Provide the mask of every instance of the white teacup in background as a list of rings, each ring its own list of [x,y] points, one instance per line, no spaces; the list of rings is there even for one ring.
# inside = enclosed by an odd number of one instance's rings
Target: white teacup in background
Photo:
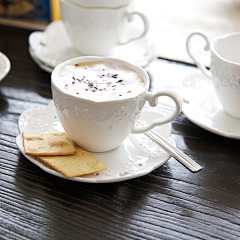
[[[66,133],[75,144],[89,151],[96,152],[102,152],[111,150],[119,146],[130,133],[142,133],[147,131],[158,125],[161,125],[169,122],[175,119],[178,115],[180,113],[182,104],[181,99],[174,91],[167,89],[162,89],[153,93],[148,93],[149,83],[149,78],[145,70],[138,66],[134,65],[122,60],[112,58],[92,57],[79,57],[64,62],[58,65],[53,71],[51,79],[53,99],[59,119]],[[63,71],[63,67],[69,64],[90,63],[94,63],[97,62],[106,62],[112,64],[112,66],[119,65],[125,68],[129,68],[137,73],[144,82],[142,89],[136,94],[132,96],[116,99],[102,100],[98,98],[94,100],[81,97],[81,95],[71,94],[60,87],[59,86],[59,74]],[[168,96],[174,100],[176,107],[175,111],[170,115],[163,118],[156,119],[151,123],[142,128],[135,125],[141,113],[143,106],[147,100],[152,108],[157,105],[159,96]]]
[[[189,55],[193,60],[194,62],[203,73],[206,76],[212,79],[215,90],[219,100],[222,105],[224,110],[230,115],[237,118],[240,118],[240,33],[233,33],[226,35],[217,37],[210,41],[207,33],[203,31],[196,31],[189,35],[186,44],[187,50]],[[211,62],[210,71],[206,69],[204,65],[196,59],[194,55],[191,51],[190,43],[191,38],[196,35],[200,35],[206,40],[206,44],[205,51],[211,50]]]
[[[144,14],[136,11],[131,12],[131,4],[124,5],[116,8],[100,7],[84,7],[77,4],[73,3],[68,0],[61,0],[60,4],[62,19],[64,23],[66,30],[73,44],[74,48],[84,55],[90,55],[105,56],[110,55],[115,46],[119,45],[123,45],[129,43],[130,41],[142,38],[148,32],[149,26],[148,20]],[[128,28],[128,23],[131,19],[133,15],[138,15],[142,18],[144,25],[142,32],[139,36],[123,40],[124,33]]]

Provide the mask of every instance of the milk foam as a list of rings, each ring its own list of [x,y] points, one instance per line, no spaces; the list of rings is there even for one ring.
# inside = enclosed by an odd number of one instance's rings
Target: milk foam
[[[96,101],[104,101],[109,100],[122,99],[138,95],[142,91],[145,86],[145,83],[141,75],[132,69],[122,65],[114,63],[114,64],[107,62],[90,62],[75,64],[70,64],[66,65],[58,72],[57,81],[54,83],[64,92],[70,94],[74,96],[88,99]]]

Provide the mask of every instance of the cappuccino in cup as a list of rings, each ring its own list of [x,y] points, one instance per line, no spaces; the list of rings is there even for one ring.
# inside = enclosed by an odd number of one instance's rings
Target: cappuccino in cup
[[[181,110],[181,98],[173,91],[169,89],[161,89],[153,93],[148,93],[149,83],[149,78],[145,70],[138,66],[122,60],[113,58],[91,57],[86,57],[88,56],[71,59],[58,65],[53,71],[51,76],[52,94],[57,114],[65,132],[75,145],[92,152],[103,152],[111,150],[119,146],[126,138],[131,133],[142,133],[147,131],[158,125],[161,125],[171,121],[177,117]],[[158,118],[147,124],[143,127],[139,127],[136,123],[147,100],[152,108],[157,105],[159,96],[169,96],[175,103],[175,111],[163,118]]]
[[[112,64],[108,62],[102,61],[97,62],[85,62],[73,64],[68,64],[62,67],[58,74],[56,83],[59,88],[64,92],[74,96],[96,101],[103,101],[121,99],[132,97],[137,95],[142,92],[146,85],[141,75],[134,70],[119,63]]]

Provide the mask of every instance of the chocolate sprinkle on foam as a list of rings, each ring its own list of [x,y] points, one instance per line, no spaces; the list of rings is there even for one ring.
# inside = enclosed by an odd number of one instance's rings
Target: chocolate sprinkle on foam
[[[64,90],[63,91],[74,95],[78,95],[82,98],[90,99],[95,101],[99,101],[113,99],[135,96],[142,92],[145,87],[145,83],[141,76],[137,72],[122,65],[117,65],[101,61],[103,62],[82,63],[71,65],[65,65],[61,70],[59,75],[57,85]]]

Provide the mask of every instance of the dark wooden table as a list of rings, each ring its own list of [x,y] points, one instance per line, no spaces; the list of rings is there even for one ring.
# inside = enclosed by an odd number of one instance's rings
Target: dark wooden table
[[[139,239],[240,239],[240,141],[222,137],[206,131],[190,122],[184,115],[180,114],[172,124],[172,138],[180,149],[191,157],[203,167],[202,171],[195,173],[190,172],[172,157],[167,163],[145,176],[123,182],[107,184],[94,184],[75,182],[63,179],[50,175],[33,164],[21,154],[15,144],[15,138],[19,134],[17,124],[20,114],[29,108],[44,107],[51,101],[50,74],[43,71],[34,63],[28,52],[28,37],[31,31],[4,26],[0,26],[0,50],[9,57],[12,67],[10,73],[0,84],[0,239]],[[198,71],[194,66],[158,59],[151,64],[148,70],[151,80],[151,91],[161,86],[172,88],[180,84],[183,79],[190,74]],[[163,102],[159,106],[162,112],[167,113],[174,109],[171,104]]]

